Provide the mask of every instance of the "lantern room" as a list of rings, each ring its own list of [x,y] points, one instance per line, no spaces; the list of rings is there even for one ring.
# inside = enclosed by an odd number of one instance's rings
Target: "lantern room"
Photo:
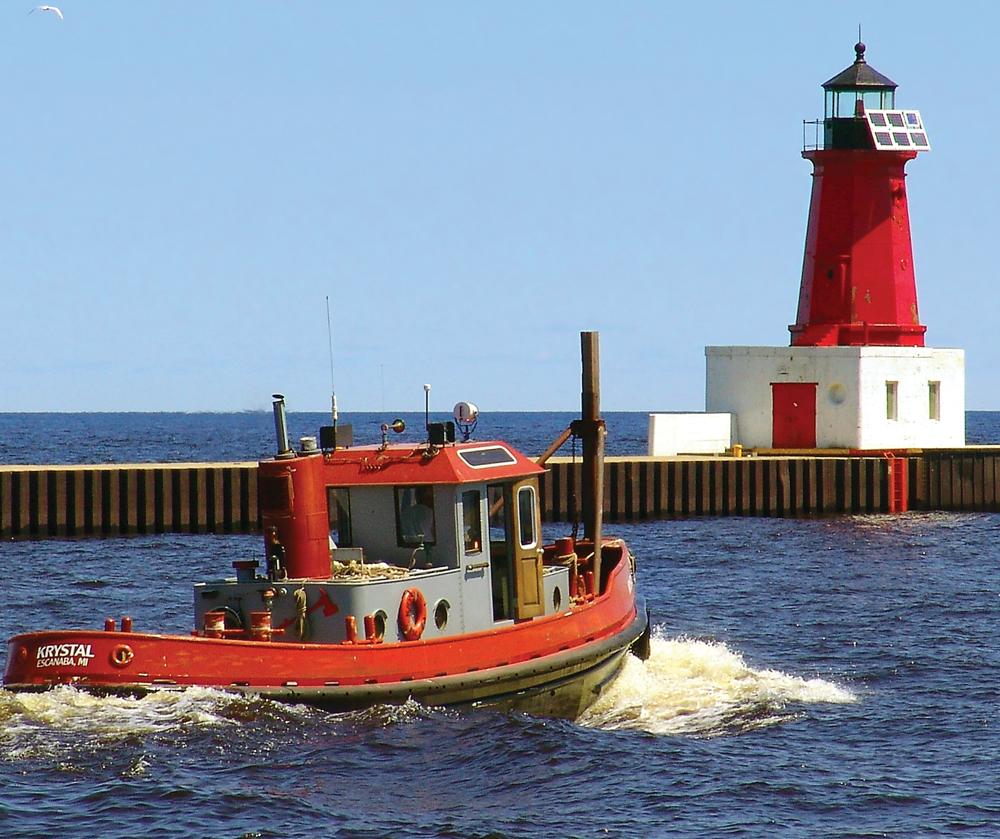
[[[895,108],[896,83],[868,65],[864,57],[866,46],[860,42],[855,46],[856,58],[855,63],[822,85],[825,93],[823,128],[823,147],[829,149],[873,149],[872,138],[865,120],[865,112],[875,110],[891,110]]]

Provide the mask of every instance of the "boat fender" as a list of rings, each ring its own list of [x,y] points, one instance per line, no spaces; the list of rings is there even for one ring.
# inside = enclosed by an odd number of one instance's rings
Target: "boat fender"
[[[404,591],[401,601],[398,616],[398,623],[399,629],[405,640],[414,641],[420,638],[425,627],[427,615],[427,608],[426,601],[419,589],[411,588]]]
[[[110,664],[118,668],[123,668],[127,666],[132,662],[134,655],[132,648],[126,644],[119,644],[111,649],[109,656]]]
[[[646,608],[646,625],[644,630],[640,637],[635,640],[629,648],[632,655],[642,661],[647,661],[651,654],[651,628],[650,612],[648,606]]]
[[[309,635],[308,610],[307,606],[308,602],[306,589],[302,587],[293,591],[293,601],[296,607],[295,632],[297,638],[302,641],[306,640]]]

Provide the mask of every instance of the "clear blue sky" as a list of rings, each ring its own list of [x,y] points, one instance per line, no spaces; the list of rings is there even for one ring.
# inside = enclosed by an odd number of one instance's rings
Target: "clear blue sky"
[[[422,410],[425,381],[438,411],[464,398],[487,410],[574,410],[580,405],[579,331],[601,332],[603,407],[607,410],[703,410],[705,344],[788,345],[800,277],[812,167],[801,158],[803,120],[822,116],[822,83],[852,63],[860,22],[870,64],[898,83],[897,106],[920,108],[934,149],[907,166],[920,313],[929,345],[965,348],[969,409],[1000,409],[997,163],[1000,5],[995,3],[501,2],[61,1],[65,19],[5,0],[0,7],[0,411],[233,410],[266,408],[275,389],[286,393],[290,410],[326,410],[331,374],[324,298],[331,298],[337,391],[341,410]]]

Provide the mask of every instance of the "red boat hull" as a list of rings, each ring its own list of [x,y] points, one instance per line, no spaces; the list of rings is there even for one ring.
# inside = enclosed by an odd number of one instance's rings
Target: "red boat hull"
[[[400,643],[311,644],[101,631],[46,631],[15,636],[9,642],[4,684],[10,690],[37,690],[63,683],[95,691],[139,692],[174,687],[205,686],[336,708],[358,707],[383,702],[402,702],[409,698],[436,705],[529,700],[534,693],[545,692],[551,715],[573,716],[585,707],[604,683],[615,675],[627,651],[648,629],[644,605],[636,598],[630,563],[623,562],[613,571],[604,595],[558,614],[516,623],[480,633]],[[553,704],[554,691],[559,691],[563,701]]]

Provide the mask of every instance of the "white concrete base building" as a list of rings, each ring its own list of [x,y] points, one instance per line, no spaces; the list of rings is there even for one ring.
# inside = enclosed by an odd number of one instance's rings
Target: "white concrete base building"
[[[706,347],[706,412],[734,414],[732,442],[748,448],[834,448],[879,449],[952,447],[965,446],[965,385],[964,350],[916,347],[852,346],[731,347]]]

